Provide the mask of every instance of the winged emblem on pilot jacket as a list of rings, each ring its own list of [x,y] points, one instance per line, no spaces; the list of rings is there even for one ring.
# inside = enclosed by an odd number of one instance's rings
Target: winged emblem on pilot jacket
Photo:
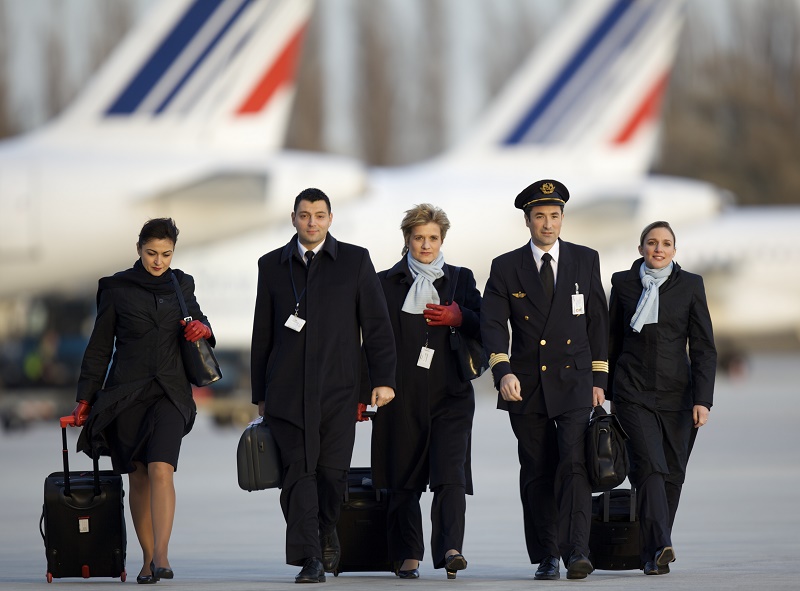
[[[526,295],[526,293],[524,292],[513,292],[511,295],[516,298],[524,298]]]

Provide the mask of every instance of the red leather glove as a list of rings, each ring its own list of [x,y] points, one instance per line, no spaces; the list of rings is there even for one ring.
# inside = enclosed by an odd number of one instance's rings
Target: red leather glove
[[[447,306],[430,303],[426,305],[427,309],[423,311],[423,315],[430,326],[450,326],[457,327],[461,325],[463,319],[461,310],[457,302],[453,302]]]
[[[359,422],[369,421],[371,419],[367,416],[362,416],[362,413],[366,411],[367,405],[363,403],[359,402],[357,406],[357,414],[356,421]]]
[[[75,419],[74,426],[82,426],[86,421],[89,415],[91,410],[91,406],[88,402],[84,400],[80,400],[75,408],[72,413],[72,415]]]
[[[184,337],[191,342],[196,342],[202,338],[207,339],[211,337],[212,333],[210,328],[198,320],[192,320],[190,323],[186,324],[185,320],[181,320],[181,325],[185,326],[184,333]]]

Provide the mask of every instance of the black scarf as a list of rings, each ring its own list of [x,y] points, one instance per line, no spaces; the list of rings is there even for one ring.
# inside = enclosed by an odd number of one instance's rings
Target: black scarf
[[[100,292],[104,289],[136,286],[158,295],[168,295],[176,292],[175,291],[170,275],[170,271],[174,273],[181,284],[184,274],[180,269],[168,269],[159,276],[155,276],[149,273],[144,267],[140,258],[134,264],[132,268],[116,273],[112,276],[100,278],[97,296],[97,302],[99,307]]]

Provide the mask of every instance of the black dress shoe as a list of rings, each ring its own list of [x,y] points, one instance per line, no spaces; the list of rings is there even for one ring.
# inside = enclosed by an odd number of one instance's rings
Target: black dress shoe
[[[594,569],[594,567],[586,556],[577,552],[573,552],[570,556],[567,566],[567,579],[582,579],[587,577]]]
[[[647,561],[643,569],[645,575],[658,575],[669,574],[670,570],[668,565],[660,566],[654,561]]]
[[[540,562],[539,566],[534,576],[535,580],[557,580],[560,578],[559,563],[559,558],[552,556],[548,556]]]
[[[301,571],[295,578],[295,583],[314,583],[325,582],[326,579],[322,562],[316,557],[307,558]]]
[[[147,574],[149,575],[138,575],[136,579],[137,583],[140,584],[154,584],[157,582],[154,578],[152,574]]]
[[[419,578],[419,569],[411,569],[409,570],[398,570],[396,574],[399,578],[404,579],[415,579]]]
[[[325,572],[335,573],[340,560],[340,545],[336,528],[330,535],[320,535],[320,541],[322,556],[322,563]]]
[[[150,566],[152,574],[153,582],[157,582],[161,579],[174,579],[174,573],[171,568],[165,567],[155,567],[154,563],[151,561]]]
[[[670,546],[665,546],[657,551],[655,555],[654,562],[660,567],[668,566],[672,562],[676,560],[674,549]]]
[[[463,555],[459,553],[451,555],[445,557],[445,567],[448,580],[449,579],[455,579],[458,570],[463,570],[467,568],[467,562]]]

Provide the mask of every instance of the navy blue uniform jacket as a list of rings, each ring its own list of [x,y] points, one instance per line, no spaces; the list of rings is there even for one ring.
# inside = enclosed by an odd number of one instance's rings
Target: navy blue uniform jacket
[[[496,388],[505,374],[514,373],[520,381],[523,401],[507,402],[498,394],[498,408],[514,413],[545,412],[551,418],[573,409],[592,406],[592,386],[606,389],[608,374],[608,310],[604,291],[601,283],[598,253],[591,249],[561,240],[555,291],[551,306],[547,301],[529,242],[519,249],[504,254],[494,259],[484,293],[481,311],[481,329],[483,344],[488,353]],[[572,314],[572,295],[576,293],[575,285],[584,296],[585,315]],[[509,333],[509,321],[513,337]]]
[[[316,466],[319,455],[319,435],[321,423],[329,421],[346,421],[355,425],[360,382],[362,333],[371,384],[395,388],[395,344],[385,299],[367,249],[339,241],[329,234],[308,270],[298,251],[296,234],[285,246],[261,257],[258,262],[259,273],[251,349],[252,403],[265,402],[265,415],[288,422],[304,430],[306,450],[301,450],[309,467]],[[339,450],[328,457],[328,467],[348,470],[353,442],[342,442]],[[296,307],[295,289],[300,299],[298,315],[307,322],[299,333],[284,324]]]
[[[638,273],[643,259],[639,258],[628,271],[613,273],[610,303],[610,357],[611,383],[609,398],[634,401],[654,410],[689,410],[695,405],[712,406],[717,357],[709,311],[702,277],[684,270],[676,263],[670,277],[659,287],[659,314],[657,323],[644,325],[641,333],[634,332],[630,324],[643,289]]]

